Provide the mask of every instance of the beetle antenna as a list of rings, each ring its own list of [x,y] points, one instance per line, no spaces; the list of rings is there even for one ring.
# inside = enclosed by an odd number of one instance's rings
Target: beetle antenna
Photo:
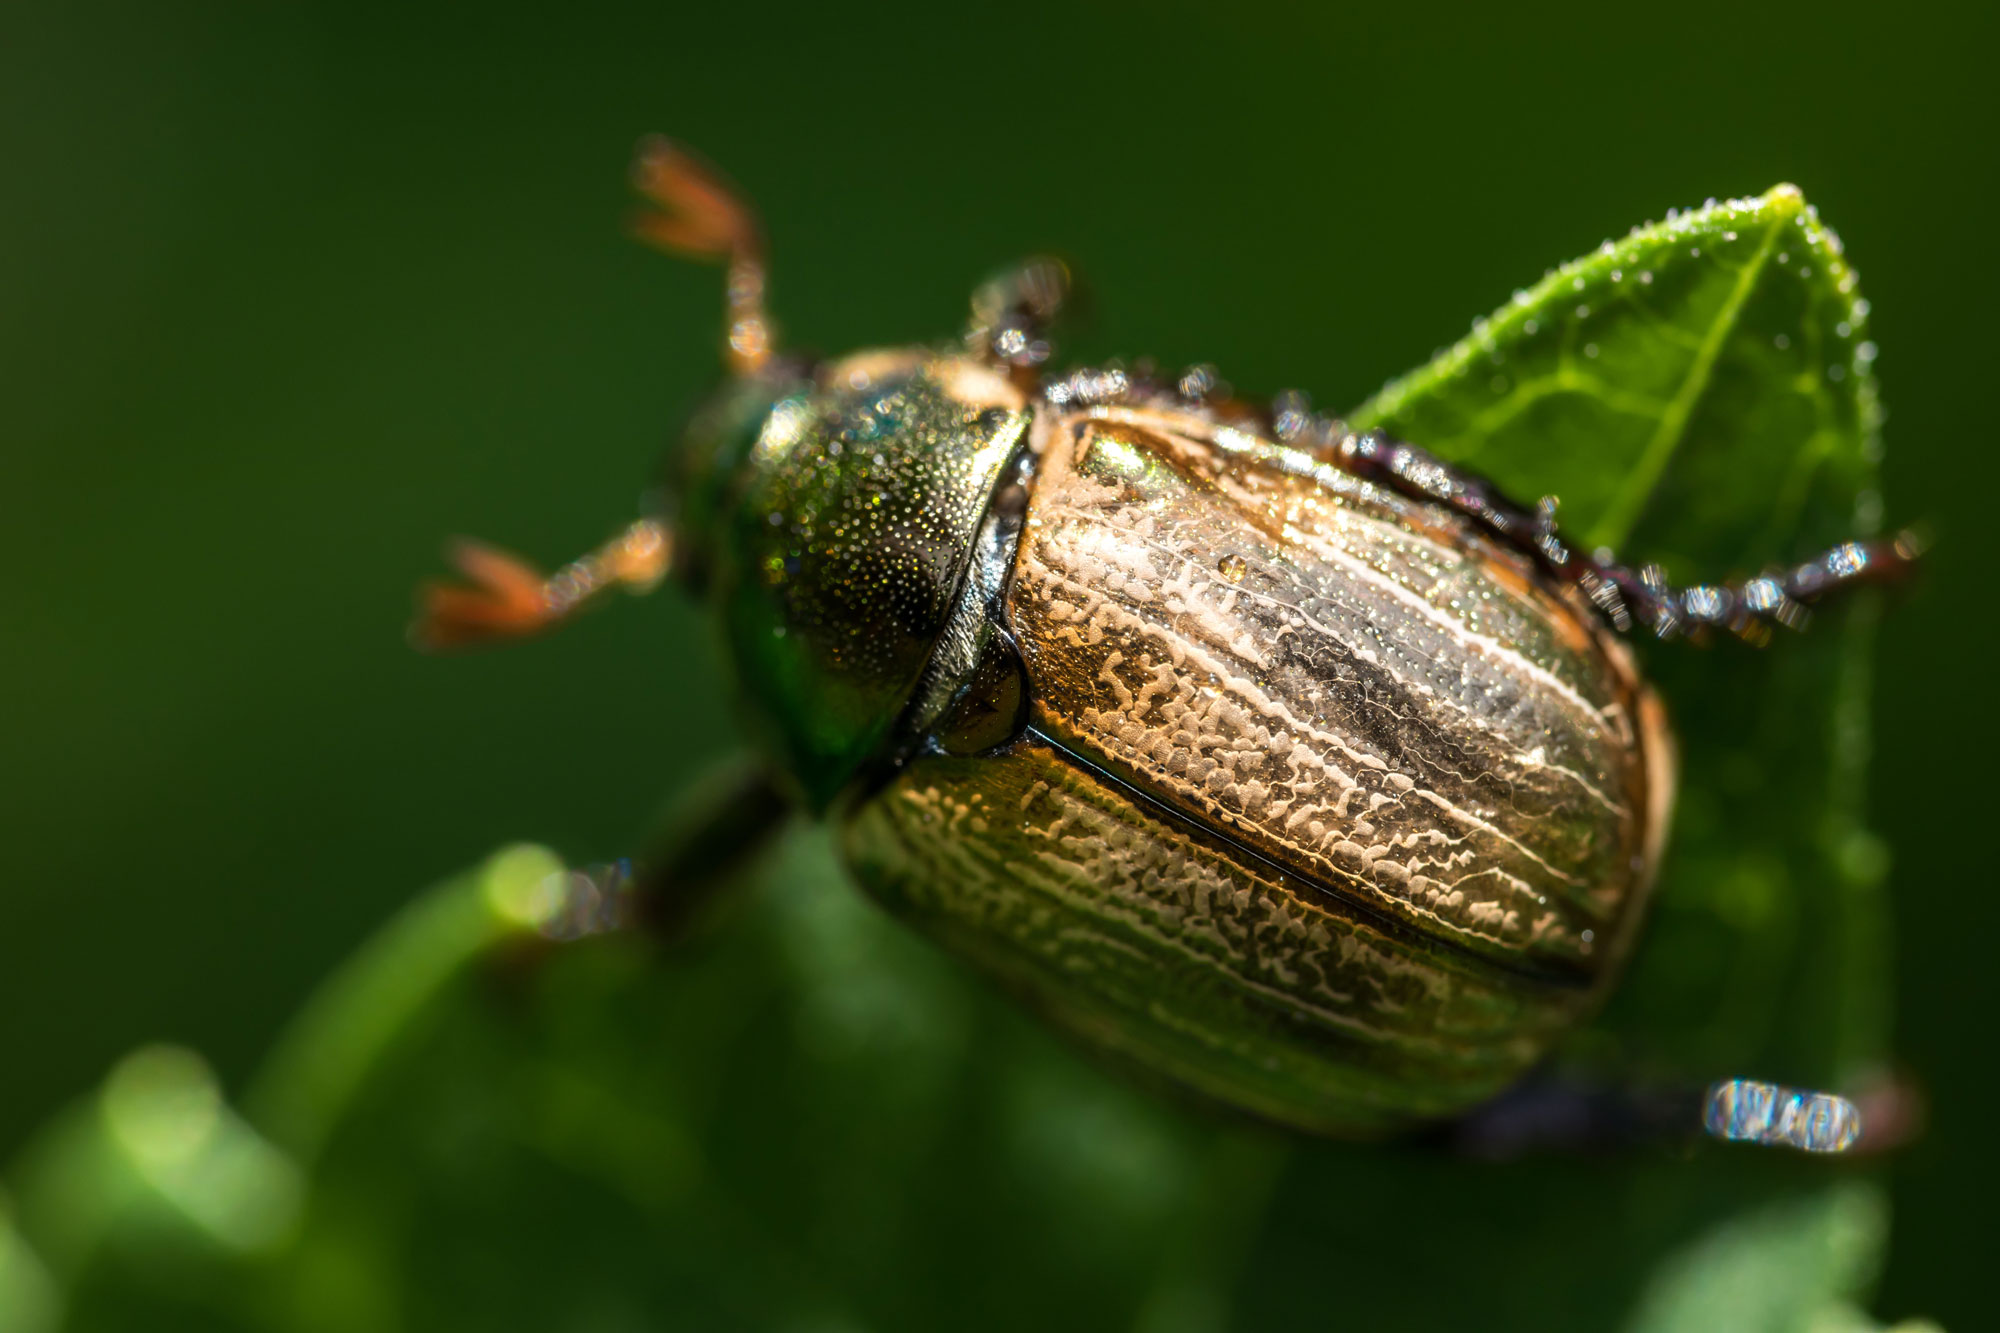
[[[520,557],[469,539],[458,539],[448,553],[465,582],[432,582],[419,588],[417,616],[408,633],[413,644],[423,651],[441,651],[525,638],[555,628],[618,587],[645,593],[658,585],[672,566],[673,537],[662,521],[650,518],[635,522],[599,548],[547,576]]]
[[[680,257],[727,265],[725,361],[734,375],[755,374],[769,362],[775,345],[775,330],[765,308],[766,267],[763,231],[754,209],[720,172],[681,145],[657,134],[640,141],[632,172],[634,187],[656,207],[637,215],[632,227],[640,239]]]

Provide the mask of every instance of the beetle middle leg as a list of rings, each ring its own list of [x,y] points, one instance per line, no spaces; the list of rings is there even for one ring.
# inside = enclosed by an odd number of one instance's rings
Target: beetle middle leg
[[[678,804],[650,841],[634,877],[633,923],[655,938],[670,941],[683,935],[720,891],[734,881],[771,844],[790,819],[794,807],[774,783],[768,769],[751,761],[733,760],[704,780],[693,796]]]
[[[658,585],[670,568],[673,552],[672,535],[660,520],[647,518],[635,522],[594,551],[547,575],[517,556],[466,538],[454,544],[450,556],[464,576],[464,582],[432,582],[419,589],[419,611],[410,631],[411,641],[422,650],[437,651],[524,638],[556,627],[616,588],[645,592]]]
[[[1853,584],[1885,581],[1905,574],[1920,553],[1921,543],[1908,531],[1886,540],[1844,543],[1801,564],[1736,583],[1673,586],[1657,564],[1631,569],[1606,550],[1586,553],[1571,545],[1555,526],[1556,500],[1548,496],[1532,509],[1510,499],[1484,478],[1446,463],[1419,448],[1372,432],[1344,435],[1327,450],[1330,462],[1351,474],[1404,495],[1441,504],[1532,559],[1556,580],[1578,586],[1620,632],[1638,624],[1662,638],[1697,637],[1720,628],[1752,642],[1764,642],[1773,625],[1800,628],[1811,604],[1828,593]]]
[[[631,932],[668,945],[686,936],[721,892],[731,886],[773,843],[790,818],[793,808],[762,765],[733,759],[710,773],[679,800],[647,841],[643,856],[567,871],[564,890],[537,929],[548,939],[569,940],[615,932]]]

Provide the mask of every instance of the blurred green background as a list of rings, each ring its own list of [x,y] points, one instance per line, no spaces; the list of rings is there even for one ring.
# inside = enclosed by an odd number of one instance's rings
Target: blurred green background
[[[522,837],[581,861],[628,853],[660,801],[734,744],[718,666],[690,608],[666,596],[512,652],[439,661],[413,655],[400,637],[413,581],[437,570],[440,538],[465,531],[556,561],[623,522],[674,422],[712,377],[718,276],[655,257],[622,237],[629,149],[643,130],[669,130],[726,167],[762,206],[773,239],[775,304],[792,342],[834,349],[951,331],[971,281],[1017,253],[1053,248],[1077,260],[1096,298],[1095,320],[1065,351],[1215,361],[1244,389],[1309,388],[1323,404],[1354,404],[1550,266],[1669,208],[1796,180],[1843,236],[1870,298],[1885,401],[1889,515],[1929,520],[1941,542],[1924,581],[1892,606],[1881,641],[1873,820],[1895,849],[1898,1050],[1932,1097],[1930,1134],[1893,1164],[1894,1239],[1876,1310],[1980,1327],[1991,1298],[1967,1254],[1994,1192],[1991,960],[1996,918],[1987,831],[1996,739],[1985,507],[1997,490],[1988,414],[1995,133],[1992,20],[1938,7],[1297,9],[1285,5],[860,8],[15,3],[0,18],[0,422],[9,588],[4,625],[6,881],[0,887],[0,1148],[9,1149],[137,1042],[172,1038],[208,1052],[229,1084],[247,1071],[312,985],[419,886]]]

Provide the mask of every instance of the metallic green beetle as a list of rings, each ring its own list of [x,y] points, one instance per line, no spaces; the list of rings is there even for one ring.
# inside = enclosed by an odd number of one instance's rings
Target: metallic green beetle
[[[1665,834],[1674,780],[1670,733],[1616,630],[1751,632],[1834,586],[1895,564],[1895,548],[1846,546],[1783,577],[1681,591],[1564,545],[1549,505],[1528,511],[1423,453],[1280,403],[1268,409],[1236,401],[1202,368],[1168,382],[1112,368],[1044,378],[1045,329],[1065,286],[1060,265],[1034,261],[980,289],[965,339],[810,363],[778,355],[763,308],[763,250],[753,218],[715,174],[679,148],[655,141],[641,155],[638,183],[663,209],[641,227],[658,244],[729,263],[728,380],[674,452],[666,510],[548,580],[483,547],[461,555],[478,586],[434,590],[424,632],[439,644],[540,629],[609,587],[675,575],[714,609],[738,672],[746,713],[776,780],[795,804],[835,820],[851,872],[879,900],[1093,1047],[1225,1104],[1307,1131],[1359,1136],[1462,1113],[1508,1087],[1604,995],[1633,939]]]

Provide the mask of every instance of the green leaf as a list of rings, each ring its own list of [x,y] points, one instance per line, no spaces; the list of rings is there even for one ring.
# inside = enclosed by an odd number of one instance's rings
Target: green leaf
[[[55,1282],[41,1261],[14,1227],[12,1218],[0,1199],[0,1327],[15,1333],[51,1333],[60,1326],[61,1306]]]
[[[1879,1191],[1851,1181],[1796,1199],[1786,1200],[1727,1223],[1662,1261],[1632,1324],[1635,1333],[1701,1333],[1718,1328],[1783,1326],[1812,1315],[1812,1328],[1842,1317],[1841,1305],[1863,1294],[1878,1266],[1887,1226],[1886,1210]],[[1848,1322],[1834,1327],[1870,1327],[1866,1323]]]
[[[501,943],[532,936],[539,915],[552,909],[548,895],[563,866],[551,852],[526,844],[499,849],[481,866],[422,895],[318,991],[281,1039],[248,1097],[254,1114],[275,1140],[310,1161],[405,1027],[418,1020],[432,997],[447,988],[467,967]]]
[[[1807,553],[1809,547],[1853,535],[1857,500],[1866,499],[1864,525],[1871,525],[1879,417],[1864,303],[1839,244],[1794,187],[1785,185],[1759,198],[1716,204],[1648,226],[1562,267],[1474,326],[1473,334],[1429,365],[1391,384],[1352,416],[1358,428],[1379,427],[1481,469],[1527,497],[1560,494],[1565,526],[1587,545],[1623,545],[1636,537],[1649,555],[1675,558],[1687,580]]]

